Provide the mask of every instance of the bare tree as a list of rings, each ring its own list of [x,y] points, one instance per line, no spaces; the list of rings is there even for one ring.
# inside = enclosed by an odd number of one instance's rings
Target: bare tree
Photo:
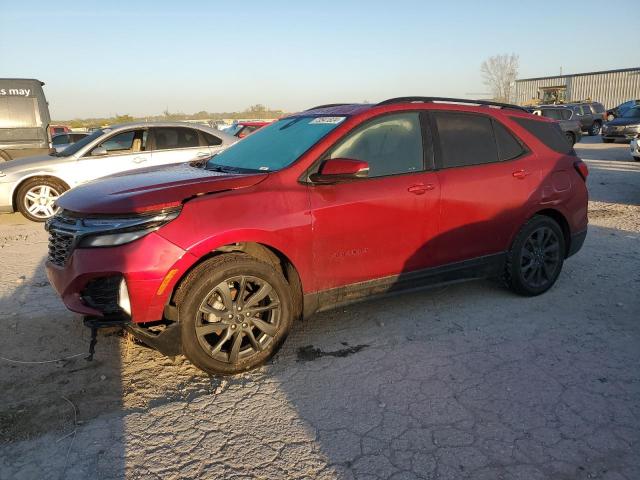
[[[494,100],[508,103],[511,99],[512,86],[518,74],[519,58],[517,54],[504,54],[493,56],[481,63],[481,71],[484,83],[489,87],[492,93]]]

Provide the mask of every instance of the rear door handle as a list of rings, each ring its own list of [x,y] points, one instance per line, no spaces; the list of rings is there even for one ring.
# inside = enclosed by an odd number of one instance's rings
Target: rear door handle
[[[145,157],[134,157],[133,160],[134,163],[141,163],[147,161],[147,158]]]
[[[518,179],[523,179],[527,177],[531,172],[521,169],[522,170],[517,170],[512,173],[513,177],[517,178]]]
[[[435,188],[433,184],[417,184],[409,187],[407,188],[408,192],[418,195],[424,194],[427,191],[433,190]]]

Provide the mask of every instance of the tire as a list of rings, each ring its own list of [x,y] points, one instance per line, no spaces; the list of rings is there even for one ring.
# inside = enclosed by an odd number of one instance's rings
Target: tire
[[[602,138],[603,143],[612,143],[616,140],[612,139]]]
[[[633,156],[633,159],[636,161],[640,162],[640,156]]]
[[[574,146],[576,142],[575,138],[576,139],[575,135],[571,132],[565,132],[565,136],[567,139],[570,145]]]
[[[255,368],[263,364],[276,353],[286,338],[292,326],[295,311],[290,286],[282,274],[272,266],[242,253],[231,253],[218,256],[204,262],[189,275],[176,295],[181,327],[183,353],[197,367],[210,374],[225,375],[235,374]],[[239,301],[238,294],[242,291],[246,292]]]
[[[17,210],[28,219],[35,222],[43,222],[55,214],[59,209],[53,204],[57,198],[68,189],[63,183],[55,179],[43,177],[37,177],[24,182],[18,189],[16,197]]]
[[[504,280],[507,286],[516,293],[525,296],[535,296],[544,293],[554,285],[561,271],[565,254],[565,240],[562,230],[556,221],[546,216],[536,215],[529,220],[521,229],[517,235],[507,255],[504,274]]]
[[[600,122],[596,121],[592,125],[588,130],[589,135],[591,136],[595,136],[599,135],[602,126]]]

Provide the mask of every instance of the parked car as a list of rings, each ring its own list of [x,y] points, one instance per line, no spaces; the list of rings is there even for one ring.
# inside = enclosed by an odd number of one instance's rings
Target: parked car
[[[48,105],[42,87],[45,83],[35,79],[0,78],[0,162],[23,157],[48,153],[50,138],[48,131],[50,120]]]
[[[69,133],[72,131],[69,127],[61,125],[50,125],[49,127],[49,131],[51,138],[52,138],[57,135],[62,134]]]
[[[57,153],[62,151],[72,144],[75,143],[88,135],[88,133],[76,132],[69,133],[63,133],[56,135],[52,138],[52,149]]]
[[[566,104],[567,107],[571,108],[574,114],[573,118],[577,120],[581,123],[581,129],[590,135],[595,136],[599,134],[602,126],[606,119],[606,112],[604,106],[597,102],[583,102],[585,103],[571,104]]]
[[[238,138],[243,138],[249,135],[259,129],[269,124],[271,122],[257,121],[248,121],[244,122],[238,122],[234,124],[229,128],[225,131],[229,134],[234,136]]]
[[[58,153],[14,160],[0,165],[0,212],[18,211],[31,221],[44,221],[53,215],[57,209],[55,202],[61,194],[77,185],[108,175],[151,166],[161,166],[207,158],[236,142],[237,138],[225,134],[206,126],[159,122],[155,123],[130,123],[97,130]]]
[[[640,144],[639,137],[635,137],[630,143],[630,148],[631,154],[635,161],[640,161]]]
[[[49,279],[68,309],[85,315],[88,326],[125,325],[141,340],[170,356],[183,352],[197,367],[214,374],[231,374],[259,366],[276,352],[297,318],[373,295],[472,278],[499,277],[516,293],[528,296],[542,294],[555,284],[565,259],[580,249],[587,234],[587,167],[575,154],[556,122],[531,115],[519,107],[489,102],[407,96],[373,105],[340,105],[317,107],[276,121],[210,159],[203,168],[186,165],[116,175],[70,190],[57,201],[62,210],[48,222],[49,254],[46,264]]]
[[[579,142],[582,136],[581,123],[577,120],[573,119],[573,109],[567,107],[554,105],[550,106],[542,105],[537,107],[533,107],[529,110],[534,114],[546,117],[558,121],[559,125],[568,141],[573,145],[577,142]]]
[[[622,115],[628,110],[633,107],[640,105],[640,99],[630,100],[619,105],[607,111],[607,120],[610,121]]]
[[[630,141],[640,135],[640,106],[629,109],[621,116],[605,124],[602,131],[602,141],[606,143],[613,143],[616,139]]]

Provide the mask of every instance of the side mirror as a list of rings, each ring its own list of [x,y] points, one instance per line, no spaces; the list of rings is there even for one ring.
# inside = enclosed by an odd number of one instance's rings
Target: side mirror
[[[106,148],[101,146],[98,146],[91,151],[91,156],[103,156],[108,154],[108,152]]]
[[[325,160],[317,173],[313,174],[308,178],[314,183],[323,184],[330,184],[345,181],[366,178],[369,172],[369,166],[367,162],[359,160],[343,158]]]

